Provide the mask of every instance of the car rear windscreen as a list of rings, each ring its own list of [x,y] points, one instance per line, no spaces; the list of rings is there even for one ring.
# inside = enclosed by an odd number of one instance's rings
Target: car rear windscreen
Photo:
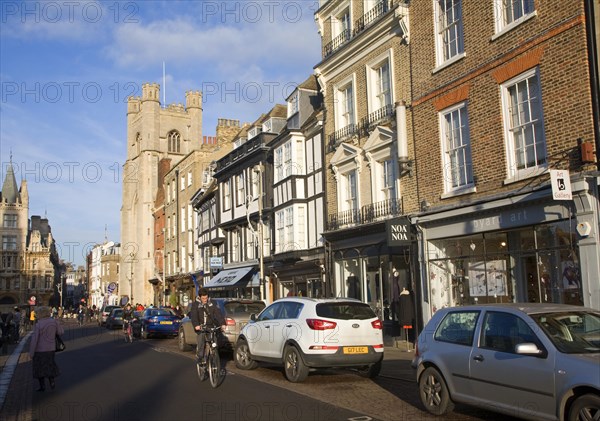
[[[261,312],[265,307],[264,303],[241,303],[233,302],[231,303],[226,303],[225,307],[227,314],[231,315],[240,314],[257,314]]]
[[[375,314],[368,304],[362,303],[334,302],[317,304],[316,311],[318,316],[332,319],[349,320],[355,319],[362,320],[376,318]]]

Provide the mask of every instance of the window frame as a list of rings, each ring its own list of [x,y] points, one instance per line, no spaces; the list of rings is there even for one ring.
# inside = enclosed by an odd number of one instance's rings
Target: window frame
[[[372,113],[394,103],[394,69],[392,57],[393,57],[393,51],[391,48],[390,50],[379,56],[366,65],[367,87],[368,112]],[[389,98],[389,103],[382,104],[380,97],[382,94],[381,80],[380,70],[387,64],[388,71],[388,94],[384,96]]]
[[[7,213],[3,215],[3,228],[17,228],[18,226],[18,214]]]
[[[509,22],[506,15],[507,5],[507,0],[494,0],[495,33],[492,39],[494,39],[510,31],[524,22],[538,15],[535,5],[535,0],[516,0],[521,3],[523,12],[519,17],[513,19]],[[530,5],[533,9],[525,13],[525,5]],[[515,0],[510,1],[512,4]]]
[[[440,69],[460,59],[465,56],[463,17],[462,0],[433,0],[434,4],[434,29],[436,56],[436,70]],[[460,16],[450,24],[445,23],[442,29],[442,21],[447,22],[448,9],[442,10],[440,2],[444,1],[452,1],[454,10],[458,4]],[[447,49],[451,42],[445,42],[445,38],[450,32],[451,28],[455,28],[454,33],[456,36],[456,52],[453,53]]]
[[[336,130],[339,130],[357,124],[357,117],[356,110],[357,108],[355,90],[356,82],[354,73],[335,86],[334,91],[334,103],[335,125]],[[349,88],[352,95],[352,97],[349,102],[348,100],[348,90]],[[352,109],[348,109],[349,105]],[[347,114],[349,118],[345,117]]]
[[[440,136],[440,142],[442,157],[442,177],[444,185],[444,191],[446,195],[451,195],[463,192],[472,192],[474,187],[473,160],[471,147],[468,104],[466,100],[438,112]],[[463,150],[464,165],[461,167],[465,182],[454,186],[454,163],[451,154],[459,149]],[[456,112],[460,123],[459,129],[460,140],[460,145],[452,148],[451,144],[457,145],[454,135],[451,140],[448,133],[454,133],[454,126],[448,122],[448,117],[452,117]]]
[[[505,184],[540,175],[548,170],[548,158],[547,145],[545,133],[545,124],[543,108],[543,102],[541,90],[541,81],[539,73],[539,69],[536,67],[520,74],[506,81],[500,85],[505,148],[507,169],[506,167],[507,178]],[[534,140],[536,127],[541,133],[541,141],[539,142],[543,148],[543,162],[539,163],[541,156],[537,154],[539,150],[536,146],[536,165],[528,166],[526,162],[524,168],[518,168],[514,133],[511,109],[512,104],[510,90],[512,88],[523,82],[532,80],[533,78],[538,85],[528,90],[528,105],[535,103],[530,99],[532,98],[531,91],[537,92],[536,101],[538,105],[537,110],[537,125],[528,120],[527,124],[521,124],[521,127],[528,126],[534,126]]]

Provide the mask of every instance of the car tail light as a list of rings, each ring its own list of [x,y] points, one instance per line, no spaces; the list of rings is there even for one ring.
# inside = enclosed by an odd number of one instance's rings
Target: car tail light
[[[226,320],[226,325],[229,326],[235,326],[236,324],[235,320],[231,318],[227,317]]]
[[[324,330],[335,329],[337,325],[335,322],[318,319],[306,319],[306,321],[309,327],[314,330]]]
[[[373,328],[376,329],[383,329],[383,325],[381,321],[382,320],[376,319],[378,320],[375,320],[371,323]]]
[[[340,347],[336,346],[325,346],[317,345],[313,345],[308,348],[311,350],[336,350]]]
[[[384,349],[384,344],[376,344],[378,345],[373,345],[373,348],[376,349]]]

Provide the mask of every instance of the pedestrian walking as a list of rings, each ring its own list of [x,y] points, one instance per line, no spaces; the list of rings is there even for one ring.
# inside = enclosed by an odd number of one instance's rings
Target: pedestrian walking
[[[18,343],[20,339],[21,331],[22,314],[21,313],[19,307],[15,306],[14,308],[13,317],[13,337],[14,343]]]
[[[59,321],[51,317],[51,309],[46,306],[38,307],[37,314],[37,321],[34,327],[30,345],[29,353],[32,360],[33,370],[33,377],[38,379],[39,383],[39,387],[37,391],[45,391],[45,378],[48,378],[50,387],[55,389],[55,378],[61,373],[55,361],[55,352],[56,348],[55,335],[63,336],[64,330]]]

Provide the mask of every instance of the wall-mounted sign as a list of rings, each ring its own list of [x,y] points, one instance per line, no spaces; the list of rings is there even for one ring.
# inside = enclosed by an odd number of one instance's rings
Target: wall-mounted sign
[[[117,284],[114,282],[110,282],[107,287],[107,292],[112,295],[117,288]]]
[[[210,260],[210,267],[211,269],[215,269],[222,268],[223,266],[223,258],[221,257],[211,257]]]
[[[411,237],[410,220],[406,217],[401,217],[386,221],[386,226],[387,236],[387,240],[388,246],[404,246],[409,245],[411,241]]]
[[[572,193],[570,179],[570,175],[568,170],[550,170],[551,182],[553,198],[555,200],[572,200]]]

